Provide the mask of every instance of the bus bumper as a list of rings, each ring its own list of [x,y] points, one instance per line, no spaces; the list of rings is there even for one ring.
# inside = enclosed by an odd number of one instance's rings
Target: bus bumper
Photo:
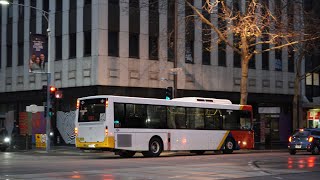
[[[75,143],[75,144],[77,148],[86,149],[114,149],[115,145],[115,143],[114,136],[108,136],[107,138],[106,136],[103,142],[88,142],[80,141],[80,138],[78,137],[76,138]]]

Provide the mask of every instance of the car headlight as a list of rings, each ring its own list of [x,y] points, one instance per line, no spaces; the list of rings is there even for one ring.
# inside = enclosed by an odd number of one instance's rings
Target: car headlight
[[[9,137],[5,137],[4,140],[4,142],[9,143],[10,142],[10,138]]]

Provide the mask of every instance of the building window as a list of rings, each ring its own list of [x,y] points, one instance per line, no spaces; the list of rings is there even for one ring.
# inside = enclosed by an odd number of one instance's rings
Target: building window
[[[12,44],[7,44],[7,67],[12,67]]]
[[[77,41],[76,33],[71,33],[73,34],[69,34],[69,59],[77,57],[76,56],[77,43],[76,39]]]
[[[233,66],[237,68],[241,68],[241,55],[235,51],[233,53]],[[234,14],[235,15],[240,11],[240,7],[241,3],[240,0],[233,0],[233,4],[232,11]],[[240,36],[236,34],[233,34],[233,41],[235,46],[239,49],[240,40]],[[235,20],[232,22],[236,25],[238,22]]]
[[[119,1],[117,0],[109,0],[108,11],[108,25],[109,29],[108,36],[108,55],[111,56],[118,57],[119,55],[119,30],[120,12]]]
[[[24,6],[18,6],[18,15],[19,19],[23,19],[24,17]],[[18,3],[23,5],[24,4],[24,0],[19,0]]]
[[[55,44],[55,55],[56,55],[55,59],[58,60],[62,60],[62,0],[56,0],[56,6],[55,23],[55,37],[56,35]]]
[[[185,43],[185,62],[188,63],[194,63],[194,41],[192,40],[186,40]]]
[[[69,19],[69,59],[74,58],[76,57],[77,51],[77,28],[76,30],[77,24],[76,25],[77,19],[77,1],[71,0],[70,0],[70,4]]]
[[[167,8],[167,22],[168,20],[167,26],[168,44],[167,57],[168,55],[168,61],[173,61],[175,57],[174,51],[175,45],[175,30],[174,32],[175,24],[175,1],[169,0],[167,4],[168,5]]]
[[[55,41],[55,55],[56,55],[55,59],[57,60],[61,60],[62,58],[62,36],[60,35],[61,36],[56,36]]]
[[[42,16],[42,34],[47,34],[48,24],[47,19],[46,21],[45,17]],[[43,10],[47,12],[49,12],[49,1],[47,0],[42,0]]]
[[[91,33],[92,35],[91,31],[87,31],[85,32],[84,33],[84,56],[91,56]]]
[[[115,32],[109,31],[108,34],[108,55],[111,56],[118,57],[119,55],[119,32]]]
[[[7,47],[7,67],[12,67],[12,21],[10,21],[9,18],[11,17],[8,17],[7,32],[7,37],[6,41]],[[12,18],[10,19],[12,20]]]
[[[91,0],[86,0],[84,5],[83,14],[84,12],[83,21],[84,41],[84,56],[91,56],[91,47],[92,43],[91,39],[92,33],[91,31],[92,27],[92,9]]]
[[[187,4],[185,4],[185,24],[186,28],[185,33],[185,62],[188,63],[194,63],[194,18],[193,13],[194,15],[193,9]],[[187,1],[191,4],[193,4],[193,0],[189,0]]]
[[[266,51],[262,53],[262,70],[269,70],[269,53],[270,52]],[[269,48],[269,44],[263,44],[262,46],[262,50],[270,49]]]
[[[293,47],[289,47],[288,50],[288,72],[294,72],[294,65],[295,55]]]
[[[225,42],[220,42],[218,45],[218,65],[221,66],[226,66],[226,46]],[[219,2],[218,7],[218,27],[220,31],[224,32],[226,29],[226,21],[221,18],[222,16],[223,18],[223,13],[222,6],[221,2]]]
[[[24,40],[24,6],[19,6],[18,8],[19,13],[18,26],[18,59],[17,64],[18,66],[22,66],[24,63],[23,55],[24,47],[23,48]],[[19,4],[23,4],[23,0],[19,0]]]
[[[56,0],[56,6],[55,10],[59,12],[62,11],[62,3],[63,5],[62,1],[64,0]]]
[[[7,11],[7,17],[8,23],[12,23],[13,17],[13,8],[12,4],[9,4]]]
[[[218,45],[218,66],[226,66],[226,44],[224,42],[220,42]]]
[[[315,86],[319,86],[319,73],[313,73],[313,85]]]
[[[149,36],[149,59],[152,60],[157,60],[158,58],[158,36]]]
[[[135,33],[130,33],[129,36],[129,57],[132,58],[139,58],[139,34]]]
[[[306,76],[306,85],[312,85],[312,73],[307,73]]]
[[[275,70],[278,71],[282,71],[282,50],[280,49],[276,49],[275,52]]]
[[[78,9],[77,8],[77,2],[78,1],[70,0],[69,1],[70,10]]]
[[[275,1],[275,13],[277,18],[278,18],[276,23],[275,24],[275,28],[277,29],[281,29],[282,23],[281,25],[282,17],[281,19],[282,13],[282,5],[281,1]],[[282,71],[282,50],[280,49],[276,49],[275,52],[275,70],[278,71]],[[276,46],[280,46],[281,44],[281,39],[278,39],[279,42],[274,45]]]
[[[92,1],[88,1],[86,0],[85,3],[83,10],[83,31],[91,31],[92,27],[92,10],[91,3],[88,3]]]
[[[140,25],[140,17],[139,0],[129,0],[129,57],[132,58],[139,58],[139,43]]]
[[[211,56],[211,52],[210,54],[211,48],[211,30],[210,26],[205,23],[202,23],[202,64],[205,65],[209,65],[212,63],[210,62]],[[204,16],[207,20],[210,20],[210,15],[207,10],[203,10],[202,12]],[[205,6],[207,5],[205,1],[203,0],[202,1],[202,5]]]
[[[149,0],[149,59],[153,60],[157,60],[158,58],[158,45],[159,27],[159,7],[158,0]]]
[[[233,52],[233,57],[234,63],[233,61],[234,67],[239,68],[241,68],[241,56],[238,52],[234,51]],[[235,44],[238,48],[240,43],[240,38],[239,36],[234,34],[233,38],[234,46]]]
[[[264,50],[270,49],[269,48],[269,44],[265,43],[263,44],[262,45],[262,51],[264,51],[264,52],[262,54],[262,70],[269,70],[269,51],[265,51]],[[262,3],[263,6],[262,11],[262,16],[265,16],[266,14],[266,10],[269,9],[269,0],[263,0]],[[265,36],[260,39],[265,42],[269,40],[269,36],[267,35],[265,35]],[[269,32],[269,28],[265,28],[264,31],[264,33]],[[266,19],[264,23],[268,23],[268,19]]]
[[[24,63],[24,44],[23,43],[19,43],[18,46],[18,66],[22,66]]]
[[[33,8],[30,8],[30,17],[32,18],[36,17],[37,14],[37,10]],[[35,7],[37,7],[37,0],[30,0],[30,6]]]
[[[32,34],[36,34],[36,10],[32,8],[30,8],[30,33]],[[31,6],[36,7],[37,7],[37,3],[36,0],[31,0],[30,3]]]

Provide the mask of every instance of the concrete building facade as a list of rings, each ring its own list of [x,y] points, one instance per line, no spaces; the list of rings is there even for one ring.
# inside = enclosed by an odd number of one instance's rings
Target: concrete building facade
[[[49,0],[13,0],[13,3],[23,3],[26,7],[21,8],[15,5],[1,8],[1,51],[0,88],[0,111],[3,115],[12,109],[15,113],[14,120],[19,121],[18,113],[25,111],[25,106],[32,104],[42,105],[41,92],[42,86],[47,84],[46,75],[29,73],[29,33],[45,34],[47,26],[46,22],[39,11],[33,12],[26,6],[32,6],[49,11],[49,19],[51,26],[52,38],[51,51],[52,63],[51,67],[52,77],[52,84],[63,91],[65,97],[60,101],[59,110],[68,111],[75,109],[76,98],[89,95],[104,94],[164,98],[166,87],[173,86],[173,62],[169,51],[172,50],[172,13],[174,9],[170,4],[170,0],[154,4],[152,0]],[[179,0],[178,7],[178,49],[177,68],[174,72],[178,74],[177,97],[196,96],[230,99],[234,103],[239,103],[240,97],[240,88],[241,68],[234,63],[235,54],[231,48],[226,48],[225,56],[219,56],[218,44],[211,43],[212,50],[207,56],[203,55],[201,22],[195,20],[192,45],[186,43],[186,8],[184,0]],[[285,142],[292,129],[292,101],[294,90],[294,64],[288,55],[288,49],[284,48],[279,52],[269,51],[267,61],[263,60],[263,54],[256,55],[254,63],[250,65],[248,84],[248,104],[252,104],[254,108],[254,118],[257,142]],[[275,0],[271,0],[267,3],[272,12],[275,8]],[[197,8],[202,8],[202,1],[195,0],[194,4]],[[245,0],[240,0],[240,9],[245,12]],[[281,16],[284,22],[287,17],[287,10],[284,10]],[[218,19],[212,15],[211,20],[217,25]],[[208,58],[204,64],[204,57]]]

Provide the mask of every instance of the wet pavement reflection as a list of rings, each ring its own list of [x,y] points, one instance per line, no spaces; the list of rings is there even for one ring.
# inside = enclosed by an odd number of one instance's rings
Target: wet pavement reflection
[[[288,169],[292,169],[299,168],[299,169],[312,168],[316,167],[317,163],[317,157],[315,156],[312,156],[308,157],[288,157],[287,165]]]

